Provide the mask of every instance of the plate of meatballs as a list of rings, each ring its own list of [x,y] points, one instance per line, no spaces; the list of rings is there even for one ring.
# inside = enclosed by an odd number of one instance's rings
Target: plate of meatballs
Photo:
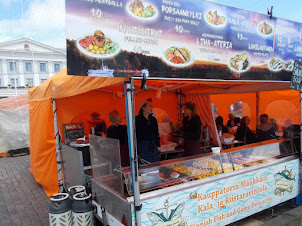
[[[105,35],[102,31],[98,30],[96,30],[93,34],[87,35],[78,39],[77,42],[77,46],[80,51],[85,54],[92,57],[101,58],[107,58],[115,56],[120,50],[120,48],[119,44],[115,42]]]

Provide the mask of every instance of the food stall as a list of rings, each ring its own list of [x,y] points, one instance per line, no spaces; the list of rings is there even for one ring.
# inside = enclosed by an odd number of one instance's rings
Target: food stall
[[[101,104],[97,106],[97,110],[102,115],[107,115],[112,109],[117,108],[123,114],[124,102],[124,98],[117,98],[114,91],[123,89],[123,80],[119,79],[113,84],[109,82],[107,78],[94,78],[71,76],[66,75],[66,70],[63,70],[54,77],[50,79],[45,87],[35,87],[30,90],[30,122],[31,154],[31,169],[34,177],[37,182],[42,185],[47,195],[51,196],[59,191],[58,180],[58,172],[54,136],[52,99],[56,100],[57,121],[60,133],[63,134],[63,124],[71,123],[74,118],[83,111],[83,105],[86,109],[96,110],[95,102],[100,102]],[[199,96],[207,96],[206,93],[210,90],[225,99],[232,99],[238,95],[230,93],[232,88],[237,92],[240,86],[242,90],[241,97],[249,98],[252,93],[245,93],[244,90],[250,90],[259,91],[260,99],[266,101],[260,101],[260,108],[264,109],[269,105],[276,100],[288,100],[298,105],[300,100],[299,93],[288,89],[290,83],[286,82],[266,82],[264,87],[262,82],[227,82],[230,87],[229,94],[224,94],[226,82],[204,81],[161,81],[155,80],[148,83],[151,86],[160,88],[165,82],[167,87],[174,87],[177,85],[186,85],[186,89],[200,87]],[[163,109],[168,113],[172,122],[178,120],[177,107],[177,97],[175,90],[162,92],[162,99],[154,99],[154,105]],[[138,91],[135,103],[137,104],[142,99],[155,96],[157,91],[150,89],[147,91]],[[72,154],[72,158],[68,161],[74,168],[78,157]],[[107,216],[115,216],[111,219],[120,219],[119,215],[114,215],[107,206]],[[74,171],[75,178],[79,177],[81,171]],[[80,83],[77,89],[71,87]],[[117,151],[118,147],[110,149]],[[190,96],[189,89],[186,96]],[[120,201],[120,194],[116,196]],[[274,91],[264,91],[264,89],[269,90],[276,90]],[[193,96],[197,95],[195,89]],[[128,194],[127,188],[123,190]],[[96,198],[101,204],[101,199]],[[219,174],[219,178],[225,174]],[[265,166],[265,163],[258,166]],[[118,165],[115,169],[120,169]],[[239,169],[237,173],[242,173]],[[93,193],[95,198],[97,193]],[[213,84],[216,87],[214,91]],[[105,108],[102,106],[111,106]],[[136,105],[136,113],[138,108]],[[229,174],[236,173],[234,171]],[[79,179],[79,183],[83,183]],[[140,84],[138,79],[137,84]],[[253,117],[252,120],[257,120]],[[100,217],[103,214],[99,213]]]
[[[97,217],[110,224],[139,225],[194,225],[225,224],[233,222],[293,198],[299,194],[299,160],[291,140],[281,139],[228,149],[217,155],[212,153],[193,157],[164,161],[138,168],[135,132],[135,116],[138,100],[155,97],[154,104],[167,111],[173,122],[181,119],[183,101],[193,101],[198,107],[197,111],[204,125],[211,126],[211,136],[215,145],[220,144],[211,110],[211,95],[220,95],[221,101],[229,95],[251,96],[256,104],[252,110],[252,123],[256,125],[259,112],[262,106],[259,96],[273,90],[284,91],[284,99],[289,92],[289,81],[293,70],[294,60],[301,59],[301,24],[285,20],[208,2],[185,1],[165,1],[153,0],[150,4],[139,0],[126,2],[120,1],[82,1],[66,0],[66,7],[68,68],[43,86],[30,89],[30,120],[41,118],[38,112],[44,112],[48,118],[54,116],[53,121],[46,121],[43,126],[55,128],[49,133],[44,133],[36,137],[38,127],[42,126],[32,121],[31,130],[32,169],[35,178],[50,195],[59,191],[57,181],[62,189],[61,152],[58,135],[62,133],[61,125],[81,121],[74,121],[78,114],[84,114],[84,107],[90,111],[97,108],[105,118],[111,108],[117,108],[122,114],[127,113],[128,140],[131,160],[130,168],[121,169],[120,164],[118,143],[108,138],[89,136],[92,168],[92,192],[97,210]],[[148,88],[148,91],[138,91],[137,87]],[[99,78],[101,77],[122,77],[120,78]],[[41,163],[48,161],[44,168]],[[56,134],[56,143],[52,138]],[[43,153],[38,152],[43,147]],[[47,171],[47,177],[42,174]],[[137,98],[133,95],[138,92]]]
[[[141,205],[141,225],[223,225],[231,223],[293,198],[299,194],[299,159],[291,140],[279,139],[235,148],[219,154],[210,154],[164,161],[139,168],[138,173]],[[96,162],[91,164],[96,172],[92,181],[92,189],[98,208],[98,216],[103,217],[101,208],[107,212],[107,222],[116,223],[121,222],[125,225],[135,225],[135,213],[131,173],[129,169],[124,169],[124,171],[100,176],[97,165],[99,165],[98,156],[93,156]],[[102,138],[93,137],[90,141],[93,148],[101,143],[106,147],[108,143],[113,143]],[[101,149],[103,155],[109,149]]]

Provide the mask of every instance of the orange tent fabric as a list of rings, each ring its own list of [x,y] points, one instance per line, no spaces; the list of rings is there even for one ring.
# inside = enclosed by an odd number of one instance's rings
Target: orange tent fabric
[[[39,86],[29,89],[28,99],[29,101],[30,144],[31,154],[31,169],[36,182],[42,185],[47,195],[50,196],[58,192],[58,176],[56,160],[56,154],[54,128],[53,117],[52,99],[59,98],[63,98],[69,96],[75,96],[81,93],[84,93],[90,90],[112,85],[113,84],[121,83],[129,79],[125,78],[118,78],[109,80],[105,78],[99,78],[68,76],[66,74],[66,68]],[[62,107],[59,102],[57,108],[58,109],[66,111],[67,107]],[[84,101],[81,106],[72,106],[73,112],[75,108],[83,109]],[[63,120],[59,120],[60,123]]]
[[[30,132],[31,166],[31,170],[35,179],[38,183],[42,185],[47,195],[50,196],[58,192],[58,177],[56,161],[56,150],[55,146],[54,133],[53,114],[51,100],[47,100],[39,102],[31,102],[29,110],[30,120],[30,127],[29,125]]]
[[[292,119],[294,124],[300,124],[300,94],[298,91],[286,89],[286,90],[263,91],[258,93],[254,92],[250,93],[232,94],[223,94],[211,95],[211,101],[218,109],[218,114],[224,118],[224,123],[226,123],[228,119],[228,115],[230,107],[234,102],[241,101],[247,104],[249,109],[243,112],[243,116],[248,115],[250,110],[251,124],[251,129],[255,130],[258,122],[256,116],[257,94],[259,98],[259,114],[267,113],[270,118],[275,118],[280,129],[283,126],[286,119]]]
[[[66,68],[60,72],[39,86],[35,87],[29,89],[29,110],[31,161],[31,166],[34,178],[38,183],[42,185],[47,195],[50,196],[58,192],[58,181],[56,159],[55,141],[52,103],[51,99],[56,99],[58,124],[61,136],[63,133],[62,124],[82,121],[87,131],[87,118],[91,112],[97,111],[109,127],[108,113],[114,109],[119,110],[122,116],[126,117],[125,106],[125,101],[123,97],[124,88],[123,83],[129,80],[128,78],[105,78],[74,76],[70,76],[66,75]],[[289,82],[253,82],[231,81],[206,81],[160,80],[148,79],[147,83],[148,87],[148,91],[139,91],[140,81],[135,79],[135,86],[138,93],[135,97],[135,115],[139,110],[138,102],[142,99],[152,97],[154,107],[163,109],[169,116],[172,123],[178,120],[178,107],[176,90],[181,89],[186,98],[194,100],[199,107],[200,114],[206,114],[207,110],[205,111],[201,106],[198,95],[210,94],[211,102],[215,103],[221,112],[228,112],[229,104],[233,101],[242,99],[245,95],[245,100],[249,105],[253,116],[257,115],[255,112],[256,102],[255,97],[256,91],[275,90],[288,90],[283,92],[288,92]],[[211,120],[209,115],[203,116]],[[238,95],[233,93],[243,93]],[[269,93],[264,96],[272,95]],[[268,104],[271,100],[267,99]]]

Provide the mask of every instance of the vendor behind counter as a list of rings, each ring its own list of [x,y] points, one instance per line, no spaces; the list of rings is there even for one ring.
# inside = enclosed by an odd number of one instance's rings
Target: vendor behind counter
[[[158,149],[160,146],[160,140],[159,136],[157,119],[152,116],[153,105],[152,104],[152,99],[148,99],[146,100],[141,100],[139,103],[140,109],[139,114],[135,117],[136,126],[137,148],[138,153],[140,160],[140,165],[144,159],[145,160],[150,163],[159,161],[159,156]]]
[[[123,118],[122,118],[117,110],[114,110],[109,113],[109,120],[111,121],[112,125],[108,128],[107,132],[107,136],[108,138],[117,139],[119,140],[120,148],[121,167],[125,167],[130,166],[129,154],[128,145],[127,127],[128,126],[119,124],[122,122]]]
[[[184,143],[184,156],[189,156],[196,155],[200,154],[200,145],[201,127],[202,125],[200,117],[196,114],[196,107],[194,103],[190,102],[186,102],[185,105],[184,111],[185,111],[186,116],[183,120]]]
[[[95,112],[94,112],[90,114],[90,117],[89,122],[88,120],[90,130],[89,133],[95,135],[102,136],[107,133],[107,128],[104,120],[100,118],[100,117],[99,113]]]

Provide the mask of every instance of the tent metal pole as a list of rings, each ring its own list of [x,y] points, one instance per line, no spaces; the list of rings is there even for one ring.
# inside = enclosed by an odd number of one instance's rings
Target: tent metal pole
[[[176,91],[177,97],[178,117],[178,121],[182,121],[183,119],[183,94],[181,89],[177,89],[177,93]]]
[[[256,118],[255,123],[256,121],[256,128],[258,124],[258,120],[260,115],[260,92],[256,92]]]
[[[302,144],[301,146],[302,142],[302,93],[300,90],[300,150],[298,150],[300,153],[300,175],[302,175],[302,154],[301,156],[302,152]],[[302,194],[302,184],[301,182],[300,189],[300,197]]]
[[[61,157],[60,142],[58,125],[57,116],[56,100],[54,99],[52,99],[53,114],[54,128],[55,135],[56,151],[57,170],[58,174],[58,178],[59,192],[62,192],[63,190],[63,185],[62,172]]]
[[[136,225],[140,226],[141,224],[141,215],[140,211],[142,206],[141,207],[140,200],[140,194],[138,176],[138,160],[136,142],[135,118],[134,111],[134,81],[131,77],[130,82],[126,83],[125,90],[126,106],[128,137],[128,141],[130,156],[130,161],[132,180],[133,191],[134,201],[134,206],[136,222]]]
[[[177,101],[178,115],[178,121],[181,121],[181,104],[180,97],[181,93],[180,95],[180,89],[178,89],[176,93],[177,95]]]

